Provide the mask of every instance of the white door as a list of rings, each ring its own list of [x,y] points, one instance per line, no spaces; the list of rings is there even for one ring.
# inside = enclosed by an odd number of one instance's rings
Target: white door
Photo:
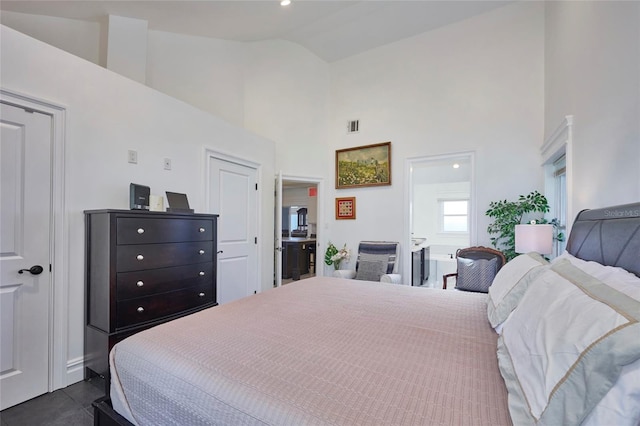
[[[220,305],[255,293],[259,288],[258,281],[259,273],[258,269],[257,242],[257,169],[236,163],[215,158],[209,158],[210,200],[209,212],[219,214],[218,225],[218,247],[217,300]]]
[[[274,238],[275,244],[275,251],[274,255],[275,261],[274,263],[275,267],[275,283],[276,287],[280,287],[282,284],[282,253],[283,251],[282,240],[282,173],[281,170],[276,177],[275,187],[276,191],[275,202],[275,234]]]
[[[50,287],[51,283],[50,262],[51,174],[51,118],[46,115],[2,104],[0,118],[0,173],[1,177],[0,200],[0,409],[7,408],[47,392],[49,375],[49,343],[48,339]],[[30,269],[38,264],[43,270],[38,274],[19,270]]]

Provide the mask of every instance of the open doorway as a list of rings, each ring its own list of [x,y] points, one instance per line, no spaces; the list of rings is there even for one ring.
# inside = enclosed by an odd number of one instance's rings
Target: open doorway
[[[419,264],[426,273],[411,275],[420,279],[412,285],[442,288],[442,278],[444,274],[455,272],[456,268],[455,254],[457,249],[470,246],[473,239],[474,219],[473,174],[474,158],[473,153],[457,153],[453,154],[418,158],[410,161],[410,225],[412,258],[421,258],[423,263],[412,262],[412,273]]]
[[[319,266],[317,260],[318,234],[319,224],[321,223],[319,211],[321,211],[319,201],[321,182],[317,179],[282,176],[282,188],[280,201],[276,195],[276,208],[281,210],[275,219],[281,221],[275,229],[282,228],[279,237],[280,244],[276,251],[276,268],[280,269],[280,274],[276,274],[275,286],[315,276]],[[277,256],[281,256],[281,265],[279,265]]]

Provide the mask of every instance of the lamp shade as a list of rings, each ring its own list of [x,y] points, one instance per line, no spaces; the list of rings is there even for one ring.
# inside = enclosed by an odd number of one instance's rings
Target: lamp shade
[[[553,225],[547,224],[521,224],[515,226],[515,251],[518,253],[536,252],[542,254],[551,254],[553,249]]]

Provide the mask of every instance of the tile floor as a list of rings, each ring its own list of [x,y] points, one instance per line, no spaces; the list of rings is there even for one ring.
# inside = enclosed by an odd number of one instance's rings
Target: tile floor
[[[1,426],[79,426],[93,426],[93,410],[91,403],[104,395],[104,381],[98,377],[76,383],[65,388],[35,398],[0,412],[0,420]]]

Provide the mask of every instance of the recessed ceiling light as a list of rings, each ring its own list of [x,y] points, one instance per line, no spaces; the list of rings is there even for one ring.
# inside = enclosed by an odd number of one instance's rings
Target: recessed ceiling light
[[[457,169],[461,166],[457,163],[454,163],[453,166],[454,169]]]
[[[280,4],[282,5],[280,6],[286,6],[290,4],[292,2],[289,0],[281,0]]]

